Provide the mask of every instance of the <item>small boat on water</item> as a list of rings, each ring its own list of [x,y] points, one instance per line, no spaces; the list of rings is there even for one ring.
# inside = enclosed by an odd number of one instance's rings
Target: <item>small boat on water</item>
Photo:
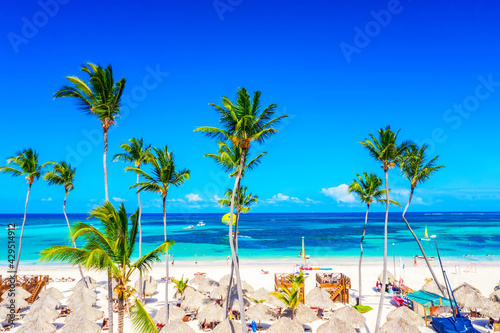
[[[424,238],[421,238],[422,241],[429,241],[431,240],[428,235],[427,226],[425,226],[425,229]]]
[[[184,229],[192,229],[195,227],[192,225],[188,226],[183,228]]]
[[[198,226],[205,226],[206,225],[203,221],[199,221],[197,225]]]

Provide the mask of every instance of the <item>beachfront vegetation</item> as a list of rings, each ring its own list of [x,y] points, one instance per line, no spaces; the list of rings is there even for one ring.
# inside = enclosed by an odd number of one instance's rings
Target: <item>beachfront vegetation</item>
[[[125,152],[121,153],[115,154],[112,161],[120,161],[128,163],[133,163],[136,168],[140,169],[143,164],[147,163],[147,152],[149,152],[151,147],[150,145],[145,146],[142,138],[140,139],[133,138],[129,140],[129,143],[125,142],[120,145],[120,148]],[[139,257],[143,256],[142,255],[142,227],[141,222],[142,210],[140,198],[140,191],[137,191],[138,203],[138,217],[139,239]],[[138,292],[139,294],[139,298],[142,302],[143,288],[142,278],[143,274],[142,271],[140,271],[139,282],[140,287]],[[136,184],[139,183],[139,174],[137,174]]]
[[[55,261],[64,262],[74,265],[81,265],[90,270],[106,271],[111,272],[112,277],[116,284],[114,291],[118,299],[118,332],[123,333],[124,311],[125,302],[133,295],[133,289],[128,283],[136,270],[149,271],[153,263],[161,261],[161,256],[175,242],[167,240],[145,255],[132,262],[131,258],[135,247],[138,229],[138,210],[128,218],[123,203],[117,212],[111,203],[107,202],[91,211],[89,218],[97,218],[100,222],[100,228],[81,222],[75,223],[72,229],[73,241],[81,237],[86,241],[81,248],[62,245],[50,247],[41,251],[41,261]],[[150,332],[157,327],[147,314],[138,317],[138,314],[144,313],[141,303],[137,301],[130,306],[136,307],[134,319],[135,325],[142,326],[141,332]]]
[[[360,258],[358,267],[359,283],[359,304],[362,304],[362,269],[363,247],[363,242],[366,232],[368,218],[368,214],[371,203],[376,202],[385,202],[385,199],[381,199],[385,194],[385,189],[382,189],[383,184],[381,179],[376,174],[363,172],[363,176],[356,174],[357,179],[354,179],[348,187],[348,193],[355,193],[362,203],[366,203],[367,207],[365,215],[365,221],[362,236],[360,242]],[[390,203],[396,205],[401,206],[398,202],[390,199]]]
[[[300,295],[300,290],[305,281],[306,275],[305,276],[302,270],[299,274],[292,274],[288,276],[288,280],[293,286],[289,289],[284,286],[280,287],[281,291],[270,292],[270,296],[271,294],[284,303],[285,307],[290,307],[292,315],[292,320],[295,315],[295,311],[296,307],[300,304],[302,298]]]
[[[35,180],[37,180],[43,175],[45,167],[54,162],[48,162],[40,165],[38,160],[39,156],[34,149],[28,148],[16,153],[16,155],[8,158],[7,161],[7,166],[0,166],[0,172],[10,174],[14,177],[23,176],[27,180],[28,188],[25,205],[23,221],[20,234],[18,251],[16,254],[17,258],[13,272],[17,273],[21,255],[23,235],[26,219],[28,202],[32,186]]]
[[[415,234],[405,216],[407,210],[411,202],[414,191],[418,184],[421,184],[428,180],[436,172],[444,166],[436,166],[437,156],[427,161],[426,151],[428,146],[424,144],[420,148],[416,145],[411,145],[404,150],[399,159],[400,169],[403,177],[410,182],[410,193],[408,201],[403,212],[402,217],[408,229],[411,233],[416,241],[420,249],[432,276],[433,276],[434,281],[438,281],[436,276],[430,264],[423,248],[416,234]],[[437,285],[443,295],[446,295],[438,282]]]
[[[287,117],[287,115],[283,115],[275,117],[276,104],[271,104],[261,111],[260,101],[261,91],[254,92],[253,100],[245,88],[240,88],[237,93],[237,97],[234,103],[228,98],[224,96],[222,98],[222,106],[214,104],[209,104],[219,113],[219,123],[221,127],[216,127],[204,126],[194,130],[204,133],[209,137],[218,139],[224,141],[230,141],[234,147],[241,149],[241,155],[232,192],[230,211],[232,214],[234,207],[234,201],[243,171],[245,163],[245,158],[250,148],[251,143],[255,141],[262,144],[278,131],[273,126],[278,125],[283,118]],[[237,283],[238,297],[241,309],[244,308],[240,274],[239,271],[239,262],[234,249],[232,228],[233,222],[233,215],[231,214],[229,228],[229,240]],[[242,311],[241,318],[242,332],[245,333],[247,329],[244,311]]]
[[[125,171],[131,171],[142,177],[143,180],[130,187],[136,188],[138,192],[143,191],[157,193],[161,195],[163,207],[164,242],[167,242],[166,217],[166,199],[171,186],[178,187],[182,185],[189,179],[190,171],[186,169],[178,169],[175,162],[173,153],[168,151],[168,147],[166,146],[163,148],[152,148],[152,151],[146,151],[146,160],[152,169],[149,173],[137,167],[127,167]],[[165,254],[166,277],[165,292],[165,301],[168,305],[168,291],[169,271],[168,248]],[[167,305],[166,314],[166,323],[169,324],[169,309]]]
[[[360,144],[368,150],[370,156],[382,164],[382,167],[384,171],[385,181],[386,207],[384,230],[384,247],[383,270],[383,279],[375,330],[376,333],[379,331],[385,294],[385,289],[387,281],[387,237],[388,217],[390,200],[388,178],[388,170],[396,166],[402,153],[410,144],[410,142],[405,141],[398,145],[397,138],[399,132],[398,130],[395,134],[388,125],[385,129],[381,128],[378,132],[378,138],[369,133],[370,139],[366,139]]]
[[[184,275],[183,274],[180,280],[172,279],[174,280],[172,280],[175,285],[174,288],[177,290],[178,294],[182,296],[184,293],[188,284],[189,280],[188,278],[184,279]]]

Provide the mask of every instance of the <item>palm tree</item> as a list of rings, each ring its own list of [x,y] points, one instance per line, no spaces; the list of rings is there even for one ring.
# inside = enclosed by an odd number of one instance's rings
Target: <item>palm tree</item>
[[[190,171],[186,169],[178,170],[174,159],[173,153],[168,151],[168,147],[166,146],[163,148],[153,148],[155,155],[150,150],[146,154],[146,159],[152,169],[150,174],[136,167],[127,167],[125,171],[131,171],[141,176],[144,180],[130,187],[136,187],[138,192],[144,191],[149,192],[159,193],[162,199],[163,207],[164,240],[167,241],[166,218],[166,199],[169,189],[172,185],[178,187],[182,185],[189,179]],[[166,269],[165,302],[167,306],[166,317],[166,323],[169,323],[168,290],[169,275],[168,254],[168,248],[165,254],[166,263],[165,261]]]
[[[82,79],[75,76],[70,76],[66,77],[72,85],[65,85],[55,93],[54,98],[67,97],[71,97],[75,98],[80,109],[87,115],[95,117],[101,122],[104,138],[104,149],[103,160],[104,174],[105,200],[109,202],[107,175],[107,155],[108,141],[107,136],[109,128],[115,123],[120,114],[120,101],[125,87],[126,79],[123,78],[115,84],[111,65],[105,68],[89,62],[81,67],[81,70],[89,75],[88,83]]]
[[[275,116],[276,104],[271,104],[261,111],[260,102],[261,91],[255,92],[252,100],[245,88],[240,88],[237,93],[237,97],[234,104],[228,97],[222,97],[222,106],[210,104],[219,114],[219,122],[222,128],[205,126],[194,130],[205,133],[208,137],[215,138],[226,141],[230,140],[234,146],[241,148],[241,155],[237,173],[232,193],[230,212],[232,213],[234,208],[234,200],[243,170],[245,159],[253,140],[262,144],[274,134],[278,132],[273,126],[277,124],[288,115],[283,115],[273,118]],[[233,216],[231,213],[229,228],[229,240],[237,281],[238,297],[242,310],[244,305],[239,268],[233,243],[232,227],[233,223]],[[243,311],[241,316],[242,332],[247,331],[244,313]]]
[[[363,177],[357,173],[356,175],[358,179],[354,179],[349,186],[348,193],[355,193],[362,202],[367,204],[363,233],[360,242],[360,257],[358,269],[359,279],[359,304],[362,305],[362,269],[361,271],[363,254],[363,241],[366,233],[368,214],[371,203],[376,202],[385,202],[385,200],[381,198],[385,195],[385,190],[381,189],[382,185],[382,180],[376,175],[371,172],[368,174],[363,171]],[[390,203],[401,206],[396,201],[390,200]]]
[[[14,274],[17,274],[21,253],[23,236],[27,212],[27,207],[32,186],[35,180],[37,180],[43,175],[44,169],[47,165],[51,164],[54,162],[49,162],[39,165],[38,160],[39,156],[34,149],[29,148],[18,152],[13,156],[7,159],[7,165],[13,165],[16,167],[6,166],[0,167],[0,172],[10,174],[15,177],[24,176],[28,184],[28,190],[26,198],[24,214],[20,237],[16,263],[14,269]]]
[[[104,271],[111,271],[116,284],[114,290],[118,299],[118,332],[123,333],[124,313],[124,304],[133,294],[133,289],[129,284],[132,274],[137,270],[150,270],[153,263],[161,261],[161,255],[175,242],[171,241],[166,241],[133,263],[131,259],[135,246],[138,229],[138,210],[130,216],[131,225],[129,227],[129,220],[123,202],[117,212],[111,203],[107,202],[91,211],[89,218],[94,217],[100,220],[101,225],[100,229],[82,222],[75,223],[72,230],[73,240],[82,237],[87,241],[81,249],[68,246],[58,245],[47,248],[41,251],[41,261],[49,262],[53,261],[66,262],[72,265],[81,265],[91,270]],[[153,321],[144,316],[140,320],[144,325],[150,324],[147,329],[141,331],[152,332],[153,327],[157,331]],[[141,304],[136,301],[134,305]]]
[[[183,274],[180,280],[173,279],[172,281],[173,281],[175,285],[174,287],[181,296],[183,295],[188,285],[187,282],[188,284],[189,279],[184,279]]]
[[[272,295],[283,302],[286,307],[290,307],[292,311],[292,320],[295,315],[295,311],[296,307],[300,304],[302,298],[300,295],[300,289],[304,282],[306,277],[302,271],[298,274],[292,274],[287,278],[292,285],[291,290],[284,286],[280,286],[281,292],[278,291],[270,292],[270,295]]]
[[[76,171],[76,168],[72,168],[71,165],[63,161],[53,164],[52,171],[47,172],[42,179],[47,180],[49,185],[56,185],[60,186],[63,185],[65,190],[65,194],[63,208],[63,213],[65,217],[70,234],[71,236],[71,227],[65,210],[66,206],[67,198],[68,194],[74,189],[74,179]],[[88,286],[82,270],[80,265],[78,266],[82,279],[87,287]],[[76,248],[76,242],[72,241],[75,248]]]
[[[414,191],[418,184],[421,184],[428,180],[434,173],[444,167],[436,165],[437,156],[426,162],[427,157],[426,154],[426,150],[428,146],[424,144],[420,148],[416,145],[412,145],[405,150],[399,160],[400,169],[404,178],[410,181],[410,195],[402,215],[403,220],[416,241],[420,249],[433,278],[441,292],[445,295],[444,291],[440,286],[423,248],[417,236],[412,229],[405,217],[406,212],[411,202]]]
[[[150,149],[150,145],[145,147],[143,143],[143,139],[137,139],[133,138],[129,140],[129,143],[121,143],[120,148],[125,152],[123,153],[114,154],[113,161],[121,161],[129,163],[134,163],[135,167],[140,169],[140,168],[143,163],[147,163],[146,159],[147,153]],[[143,256],[142,255],[142,232],[141,219],[142,211],[140,197],[140,192],[137,192],[138,200],[138,212],[139,240],[139,257]],[[139,295],[139,299],[142,300],[143,290],[142,275],[142,271],[140,271],[139,283],[140,285]],[[136,183],[139,183],[139,174],[137,174],[137,178]]]
[[[383,279],[376,324],[375,329],[375,333],[379,331],[385,292],[385,288],[387,280],[387,236],[388,216],[390,200],[388,178],[388,170],[393,167],[398,163],[400,154],[411,144],[407,141],[406,141],[398,145],[397,142],[398,130],[395,134],[391,129],[389,125],[385,129],[381,128],[378,132],[378,138],[371,134],[369,136],[371,137],[360,143],[368,150],[371,157],[382,163],[382,167],[384,171],[385,179],[386,209],[384,229],[384,249],[383,272]]]
[[[115,84],[111,65],[105,68],[90,62],[81,66],[81,70],[89,75],[88,83],[82,79],[75,76],[70,76],[66,77],[72,85],[65,85],[54,94],[54,98],[69,97],[75,98],[80,110],[87,115],[95,117],[101,122],[101,126],[103,130],[104,144],[103,160],[104,176],[105,200],[109,202],[107,175],[107,168],[108,130],[116,121],[120,114],[120,103],[127,79],[123,78]],[[109,332],[113,333],[113,321],[112,314],[113,309],[110,274],[108,271],[108,312],[110,313],[109,324]]]

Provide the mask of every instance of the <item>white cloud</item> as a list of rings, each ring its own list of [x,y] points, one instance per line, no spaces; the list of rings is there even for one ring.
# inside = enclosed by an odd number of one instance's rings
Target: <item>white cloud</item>
[[[224,199],[218,196],[219,195],[214,195],[214,197],[208,201],[216,203],[220,202],[218,201],[222,199]]]
[[[304,202],[300,199],[296,197],[292,197],[290,198],[293,202],[298,203],[302,203]]]
[[[286,195],[281,194],[283,193],[279,193],[276,195],[272,195],[274,196],[270,199],[268,199],[268,202],[273,203],[287,201],[291,198],[290,197]]]
[[[113,197],[113,199],[112,197],[113,201],[118,202],[124,202],[128,200],[117,197]]]
[[[97,200],[95,199],[90,199],[90,202],[95,202]]]
[[[42,198],[41,201],[52,201],[52,198],[48,197],[50,198]]]
[[[186,198],[188,202],[198,202],[203,201],[199,194],[189,193],[190,194],[186,194],[185,197]]]
[[[351,193],[347,193],[348,185],[346,184],[342,184],[336,187],[324,188],[321,191],[321,193],[328,197],[330,197],[336,201],[337,203],[341,202],[343,203],[347,203],[351,204],[356,202],[356,200],[355,196]]]
[[[309,198],[307,198],[305,199],[307,203],[316,204],[321,203],[321,201],[314,200]]]

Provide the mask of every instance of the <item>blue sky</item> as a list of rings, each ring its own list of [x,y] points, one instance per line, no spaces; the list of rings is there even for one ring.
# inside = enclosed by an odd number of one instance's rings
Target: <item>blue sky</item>
[[[104,199],[101,132],[98,121],[81,114],[70,99],[53,100],[53,93],[66,83],[65,75],[81,75],[79,66],[88,61],[104,65],[112,64],[116,79],[127,77],[123,116],[109,135],[109,155],[117,154],[119,144],[133,137],[140,137],[155,146],[168,145],[175,155],[179,166],[191,169],[191,178],[185,185],[170,191],[168,212],[223,212],[214,202],[232,182],[203,154],[217,151],[217,144],[192,130],[198,126],[216,125],[217,117],[207,103],[219,103],[222,96],[234,97],[238,87],[262,91],[262,105],[277,103],[279,112],[291,116],[279,128],[280,132],[267,144],[255,147],[252,153],[268,151],[260,167],[248,175],[244,182],[260,199],[254,212],[314,212],[363,211],[363,207],[344,191],[357,172],[373,171],[382,176],[382,171],[358,142],[387,124],[400,131],[400,138],[428,144],[445,168],[417,190],[412,211],[498,210],[500,195],[500,157],[497,141],[500,103],[500,56],[498,14],[499,4],[493,1],[455,1],[451,4],[425,0],[377,1],[263,1],[227,0],[184,2],[180,1],[123,1],[118,4],[106,1],[42,0],[5,3],[1,25],[0,50],[4,63],[0,89],[3,98],[0,158],[4,161],[22,148],[31,147],[38,151],[42,160],[66,160],[77,166],[77,178],[68,202],[68,212],[86,212]],[[23,212],[27,185],[23,179],[1,175],[0,210],[3,214]],[[124,173],[125,164],[108,161],[110,197],[134,207],[137,195],[127,188],[136,181],[133,175]],[[39,181],[33,187],[29,207],[30,212],[60,212],[64,191]],[[409,185],[392,169],[389,179],[395,198],[406,203]],[[158,196],[146,193],[143,198],[145,212],[161,212]]]

